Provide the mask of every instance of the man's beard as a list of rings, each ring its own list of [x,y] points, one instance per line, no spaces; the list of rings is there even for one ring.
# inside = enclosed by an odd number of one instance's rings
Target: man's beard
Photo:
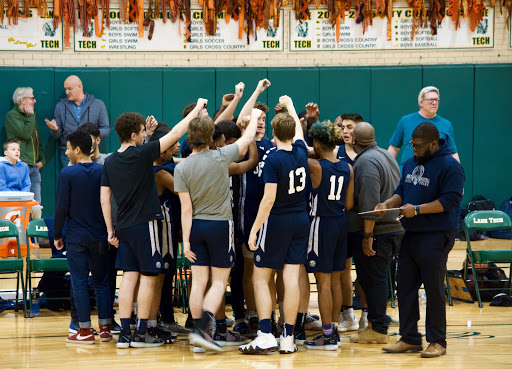
[[[414,156],[414,161],[421,165],[427,162],[433,155],[430,149],[429,148],[422,157],[420,157]]]

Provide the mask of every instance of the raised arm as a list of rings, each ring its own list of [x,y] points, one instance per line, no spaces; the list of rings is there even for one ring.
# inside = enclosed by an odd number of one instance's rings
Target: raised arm
[[[244,152],[248,147],[250,143],[254,141],[255,136],[257,127],[257,122],[262,113],[262,111],[258,109],[252,109],[251,118],[249,124],[245,130],[241,138],[237,140],[236,144],[237,143],[239,148],[239,152]]]
[[[281,96],[279,100],[279,104],[287,109],[288,113],[292,116],[295,121],[296,125],[295,128],[295,135],[292,141],[293,143],[297,140],[303,140],[304,142],[304,135],[301,123],[294,107],[292,99],[289,96],[285,95]]]
[[[268,79],[264,79],[259,81],[257,86],[255,90],[251,96],[248,100],[244,105],[239,115],[239,117],[237,121],[238,126],[241,122],[242,117],[250,115],[253,108],[260,94],[266,90],[271,84],[269,80]]]
[[[188,126],[191,120],[198,116],[199,112],[204,108],[208,101],[207,99],[199,98],[197,102],[196,106],[185,118],[172,128],[172,130],[160,139],[160,149],[162,153],[166,150],[176,142],[187,132]]]
[[[249,156],[248,160],[243,161],[239,162],[234,162],[230,164],[228,168],[229,170],[229,176],[243,174],[254,168],[258,162],[258,153],[255,141],[252,141],[249,146]]]
[[[229,120],[233,119],[234,113],[238,104],[242,97],[245,86],[245,85],[242,81],[235,86],[235,93],[233,98],[229,104],[215,119],[214,124],[216,124],[221,121],[224,120]]]

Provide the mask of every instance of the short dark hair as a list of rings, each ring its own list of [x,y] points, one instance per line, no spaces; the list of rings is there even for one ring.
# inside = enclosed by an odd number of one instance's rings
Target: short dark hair
[[[86,155],[90,154],[92,146],[92,142],[91,137],[89,133],[83,130],[78,130],[78,129],[68,135],[66,139],[70,144],[73,149],[79,147],[82,153]]]
[[[189,122],[188,130],[189,136],[188,134],[187,141],[191,149],[202,149],[214,146],[213,145],[213,136],[215,129],[215,125],[210,117],[196,117]]]
[[[188,105],[187,105],[183,111],[182,114],[183,118],[185,118],[189,113],[193,111],[197,104],[198,103],[192,103]]]
[[[430,142],[436,141],[439,142],[439,132],[435,125],[429,122],[423,122],[416,127],[412,134],[412,138],[418,138],[426,140]]]
[[[223,134],[222,129],[217,125],[215,125],[215,129],[212,138],[214,142],[218,141],[222,136]]]
[[[258,109],[264,112],[265,113],[267,113],[269,110],[268,106],[261,102],[256,102],[254,106],[254,108]]]
[[[351,120],[355,123],[359,123],[364,121],[363,117],[359,114],[355,113],[349,113],[347,114],[342,114],[340,117],[341,120]]]
[[[158,140],[163,137],[172,130],[168,127],[166,126],[162,126],[158,127],[158,125],[156,129],[154,132],[151,136],[149,140],[150,142]]]
[[[6,151],[8,147],[8,145],[12,143],[17,143],[20,147],[20,142],[18,140],[14,139],[11,138],[11,139],[6,140],[3,145],[3,150]]]
[[[319,143],[323,151],[335,150],[336,143],[340,141],[342,137],[342,132],[340,127],[334,124],[329,121],[314,123],[310,128],[308,134],[313,140]]]
[[[133,133],[138,134],[141,130],[141,126],[144,127],[145,125],[145,121],[141,114],[137,113],[124,113],[115,121],[115,129],[120,139],[121,143],[129,142],[131,139],[131,134]]]
[[[285,141],[289,141],[293,139],[295,135],[295,126],[296,124],[294,118],[288,113],[279,113],[272,119],[271,124],[273,128],[275,135],[279,140],[283,142]]]
[[[234,138],[238,140],[241,136],[241,132],[239,127],[231,120],[223,120],[219,122],[218,122],[216,126],[219,127],[220,131],[224,134],[226,141],[228,141]]]
[[[93,123],[89,122],[87,122],[80,126],[79,126],[77,130],[79,130],[83,131],[96,138],[100,137],[100,131],[97,125]]]

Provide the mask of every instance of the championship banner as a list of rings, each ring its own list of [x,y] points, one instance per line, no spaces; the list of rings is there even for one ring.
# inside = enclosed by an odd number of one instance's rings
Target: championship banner
[[[432,35],[430,27],[421,27],[416,33],[414,39],[410,39],[413,25],[412,10],[408,8],[399,8],[395,7],[393,11],[392,26],[392,41],[387,41],[387,18],[373,17],[373,23],[364,34],[362,25],[356,23],[355,10],[346,11],[345,23],[340,25],[339,43],[336,39],[336,28],[330,25],[328,10],[312,10],[308,20],[301,22],[295,19],[294,14],[290,14],[289,50],[294,52],[299,51],[334,51],[391,50],[451,49],[477,49],[494,48],[494,9],[485,9],[483,13],[483,20],[472,33],[470,29],[468,18],[460,18],[460,29],[456,28],[450,17],[445,16],[437,31],[437,35]]]
[[[29,18],[18,17],[18,25],[9,25],[9,20],[5,18],[3,24],[0,24],[0,51],[62,51],[64,47],[63,43],[62,26],[60,23],[58,29],[54,29],[53,24],[53,12],[49,11],[48,17],[39,17],[36,8],[31,8]]]
[[[187,25],[184,21],[178,20],[174,23],[168,18],[165,24],[162,19],[154,19],[155,25],[152,39],[148,40],[148,30],[145,30],[144,38],[138,38],[138,23],[121,23],[119,10],[111,10],[110,28],[105,28],[101,37],[96,37],[92,22],[89,28],[88,38],[81,27],[76,27],[74,46],[75,51],[111,52],[116,51],[143,51],[147,52],[192,51],[240,51],[244,52],[251,51],[284,51],[284,28],[283,15],[281,15],[279,28],[274,28],[272,18],[268,30],[261,29],[256,31],[256,35],[250,35],[248,45],[245,31],[242,39],[238,39],[238,22],[233,20],[226,24],[224,13],[219,14],[217,21],[217,31],[213,37],[206,34],[202,17],[202,9],[193,8],[191,12],[191,24]]]

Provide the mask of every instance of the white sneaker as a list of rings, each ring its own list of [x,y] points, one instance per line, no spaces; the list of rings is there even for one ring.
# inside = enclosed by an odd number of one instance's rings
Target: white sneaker
[[[389,321],[389,325],[399,325],[399,319],[397,319],[390,315],[387,315]]]
[[[363,312],[359,321],[358,332],[362,332],[368,328],[368,314],[364,312]]]
[[[280,337],[280,347],[279,352],[282,354],[289,354],[293,353],[297,351],[297,347],[294,342],[294,337],[290,335],[285,337],[283,336]]]
[[[246,354],[255,354],[270,351],[275,351],[278,349],[278,345],[276,339],[272,333],[264,333],[259,330],[258,329],[257,336],[254,340],[247,344],[239,346],[239,351]],[[290,336],[292,340],[293,342],[293,336]]]
[[[195,353],[205,353],[206,351],[207,350],[202,347],[198,346],[194,346],[192,350]]]
[[[359,326],[359,324],[355,317],[356,316],[346,316],[341,313],[340,316],[340,320],[338,326],[338,332],[354,331],[358,330]],[[341,319],[341,315],[343,315],[343,319]]]

